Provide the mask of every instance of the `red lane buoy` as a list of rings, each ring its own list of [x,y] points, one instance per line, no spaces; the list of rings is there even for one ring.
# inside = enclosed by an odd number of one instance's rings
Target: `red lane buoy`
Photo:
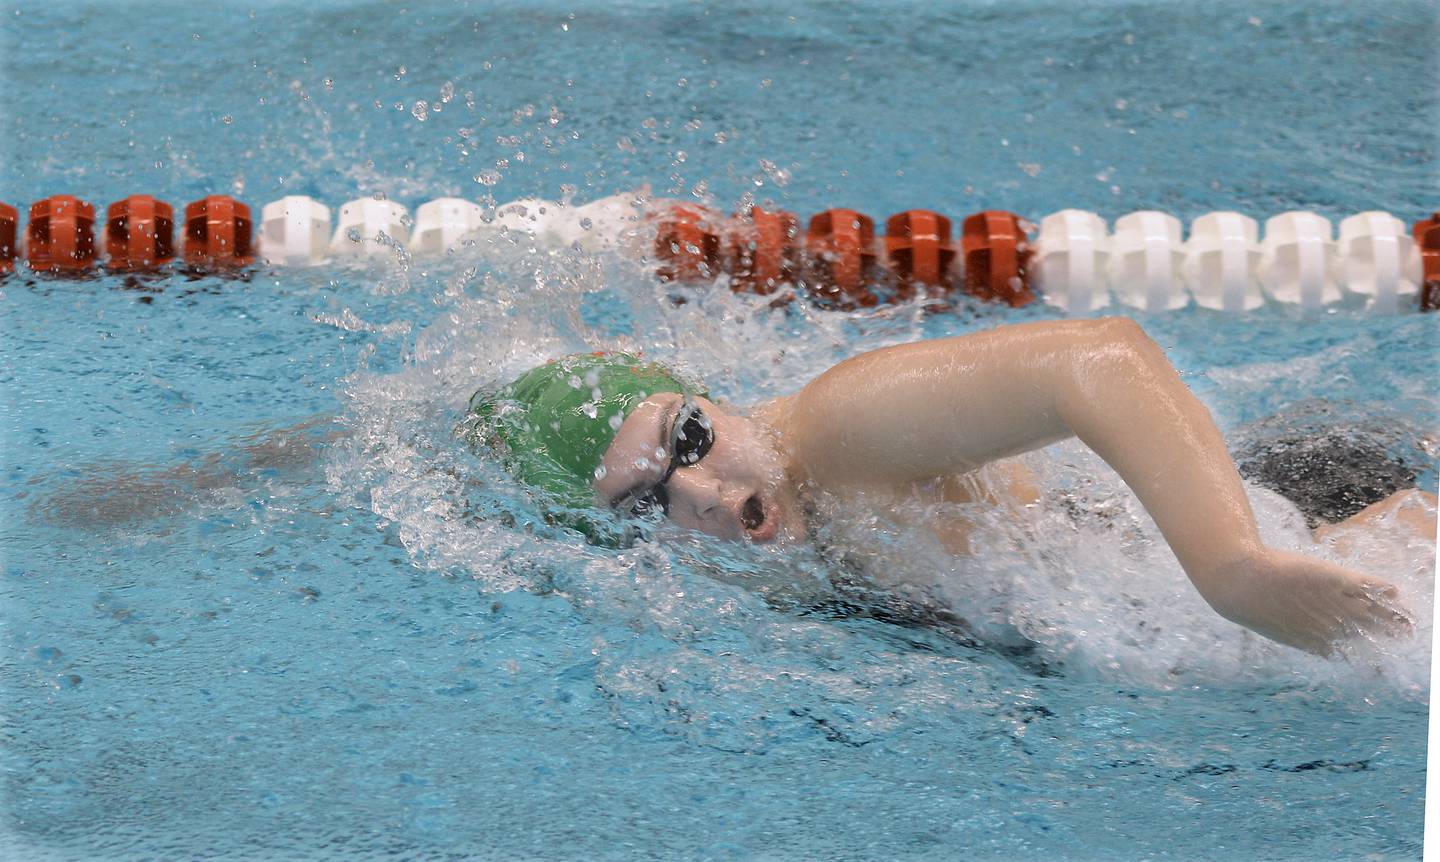
[[[846,209],[832,209],[813,216],[809,223],[804,245],[809,266],[806,287],[815,298],[843,309],[876,306],[879,298],[866,286],[876,259],[873,220],[857,211]]]
[[[175,256],[173,209],[169,204],[146,195],[133,195],[109,205],[107,213],[106,233],[107,269],[118,272],[133,272],[157,269],[172,261]]]
[[[1420,307],[1422,311],[1440,310],[1440,212],[1436,212],[1428,218],[1417,221],[1413,227],[1413,233],[1422,264],[1422,284],[1420,294]]]
[[[784,283],[793,283],[800,269],[799,230],[798,219],[793,213],[782,210],[768,210],[754,205],[747,213],[737,213],[735,225],[727,234],[726,264],[732,276],[731,290],[738,293],[751,293],[764,296],[774,294]]]
[[[17,252],[17,236],[18,212],[16,208],[7,204],[0,203],[0,275],[12,272],[14,268],[14,262]]]
[[[1026,305],[1034,300],[1028,269],[1032,254],[1024,224],[1018,215],[1005,211],[989,210],[968,216],[963,222],[962,240],[965,291],[984,300],[1004,301],[1014,308]]]
[[[91,269],[95,263],[94,209],[92,205],[69,195],[55,195],[32,204],[27,229],[27,257],[29,265],[35,271],[53,273],[82,273]]]
[[[225,195],[212,195],[186,205],[185,212],[184,243],[183,253],[186,266],[201,270],[224,270],[241,268],[253,264],[252,222],[249,207]]]
[[[951,241],[951,221],[946,217],[930,210],[910,210],[890,216],[886,223],[885,245],[888,261],[899,282],[899,296],[905,299],[913,297],[918,289],[933,297],[941,296],[951,288],[950,268],[956,256],[956,251]]]
[[[722,219],[713,211],[703,207],[679,203],[653,217],[658,221],[654,252],[660,262],[658,274],[662,281],[689,281],[714,279],[721,271],[721,241],[719,229]]]

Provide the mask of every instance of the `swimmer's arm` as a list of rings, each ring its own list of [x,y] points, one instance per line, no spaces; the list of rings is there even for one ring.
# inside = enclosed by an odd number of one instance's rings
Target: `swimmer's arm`
[[[1115,469],[1145,506],[1199,592],[1223,615],[1275,639],[1321,652],[1352,623],[1366,627],[1393,615],[1373,598],[1389,586],[1322,562],[1265,549],[1234,463],[1209,413],[1182,382],[1160,348],[1130,319],[1115,318],[1028,324],[874,351],[841,363],[774,408],[774,420],[804,477],[830,487],[913,481],[971,470],[988,462],[1076,436]],[[1312,589],[1324,594],[1323,610],[1288,613],[1287,597],[1270,595],[1276,590]]]
[[[1390,496],[1369,506],[1341,522],[1319,526],[1313,531],[1315,541],[1329,545],[1347,556],[1351,554],[1354,542],[1359,536],[1384,531],[1402,540],[1437,541],[1437,509],[1440,505],[1436,495],[1413,487],[1395,492]]]
[[[264,429],[225,443],[220,450],[210,452],[180,464],[165,467],[140,463],[104,463],[85,465],[77,479],[37,505],[37,511],[56,522],[75,527],[103,527],[136,523],[180,513],[203,500],[207,494],[227,488],[253,488],[262,477],[300,473],[315,465],[321,448],[343,437],[347,431],[331,415],[318,415],[294,425],[276,429]]]

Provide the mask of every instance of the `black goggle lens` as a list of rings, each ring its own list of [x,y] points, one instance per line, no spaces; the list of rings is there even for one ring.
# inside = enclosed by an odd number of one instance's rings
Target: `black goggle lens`
[[[681,466],[689,466],[698,462],[708,453],[714,442],[714,436],[712,423],[697,406],[688,403],[677,418],[677,426],[673,442],[674,461]]]

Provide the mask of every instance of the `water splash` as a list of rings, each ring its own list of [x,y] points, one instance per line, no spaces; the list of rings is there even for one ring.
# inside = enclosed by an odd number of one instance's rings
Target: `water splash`
[[[975,650],[1046,673],[1169,689],[1197,685],[1337,685],[1423,697],[1430,626],[1424,543],[1399,551],[1398,569],[1386,568],[1420,613],[1415,640],[1358,646],[1350,662],[1321,660],[1269,642],[1216,615],[1195,591],[1138,501],[1099,458],[1075,442],[1025,457],[1047,501],[1015,514],[977,508],[951,512],[908,499],[825,501],[820,546],[776,549],[732,546],[663,526],[655,542],[618,552],[592,547],[547,519],[492,459],[459,446],[454,431],[468,397],[558,355],[597,349],[639,351],[708,384],[716,398],[740,406],[792,391],[848,354],[931,335],[933,318],[916,305],[848,315],[820,312],[800,302],[778,311],[759,298],[733,295],[720,284],[703,289],[658,285],[648,267],[614,251],[590,254],[560,241],[561,230],[538,231],[492,233],[467,246],[442,294],[443,315],[416,335],[414,363],[398,373],[357,372],[348,379],[346,421],[355,434],[329,466],[329,482],[392,524],[417,565],[478,580],[484,589],[562,593],[599,626],[642,627],[669,644],[643,662],[601,651],[599,677],[627,693],[638,675],[657,687],[676,666],[718,703],[735,678],[769,678],[772,655],[737,645],[721,662],[712,653],[721,643],[801,643],[788,674],[838,696],[816,671],[816,652],[835,648],[855,620],[875,620],[943,639],[951,651]],[[1315,545],[1293,505],[1269,491],[1251,486],[1250,498],[1268,542],[1371,571],[1371,557]],[[955,557],[921,524],[958,513],[975,522],[970,557]],[[773,737],[752,721],[716,734],[745,751]],[[575,219],[576,209],[559,207],[559,220]],[[961,329],[987,325],[979,317],[959,324]]]

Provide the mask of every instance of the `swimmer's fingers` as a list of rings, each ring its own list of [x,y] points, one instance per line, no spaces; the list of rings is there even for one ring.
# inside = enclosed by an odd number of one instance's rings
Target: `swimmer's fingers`
[[[1327,650],[1313,650],[1329,656],[1337,648],[1356,641],[1376,642],[1382,639],[1402,639],[1413,634],[1415,627],[1414,616],[1400,600],[1399,589],[1382,581],[1366,578],[1347,585],[1340,594],[1345,605],[1329,616],[1331,631]]]
[[[1384,634],[1394,637],[1407,636],[1414,633],[1415,623],[1413,614],[1401,600],[1399,589],[1393,585],[1373,579],[1367,579],[1359,585],[1358,593],[1365,606],[1370,621]]]

